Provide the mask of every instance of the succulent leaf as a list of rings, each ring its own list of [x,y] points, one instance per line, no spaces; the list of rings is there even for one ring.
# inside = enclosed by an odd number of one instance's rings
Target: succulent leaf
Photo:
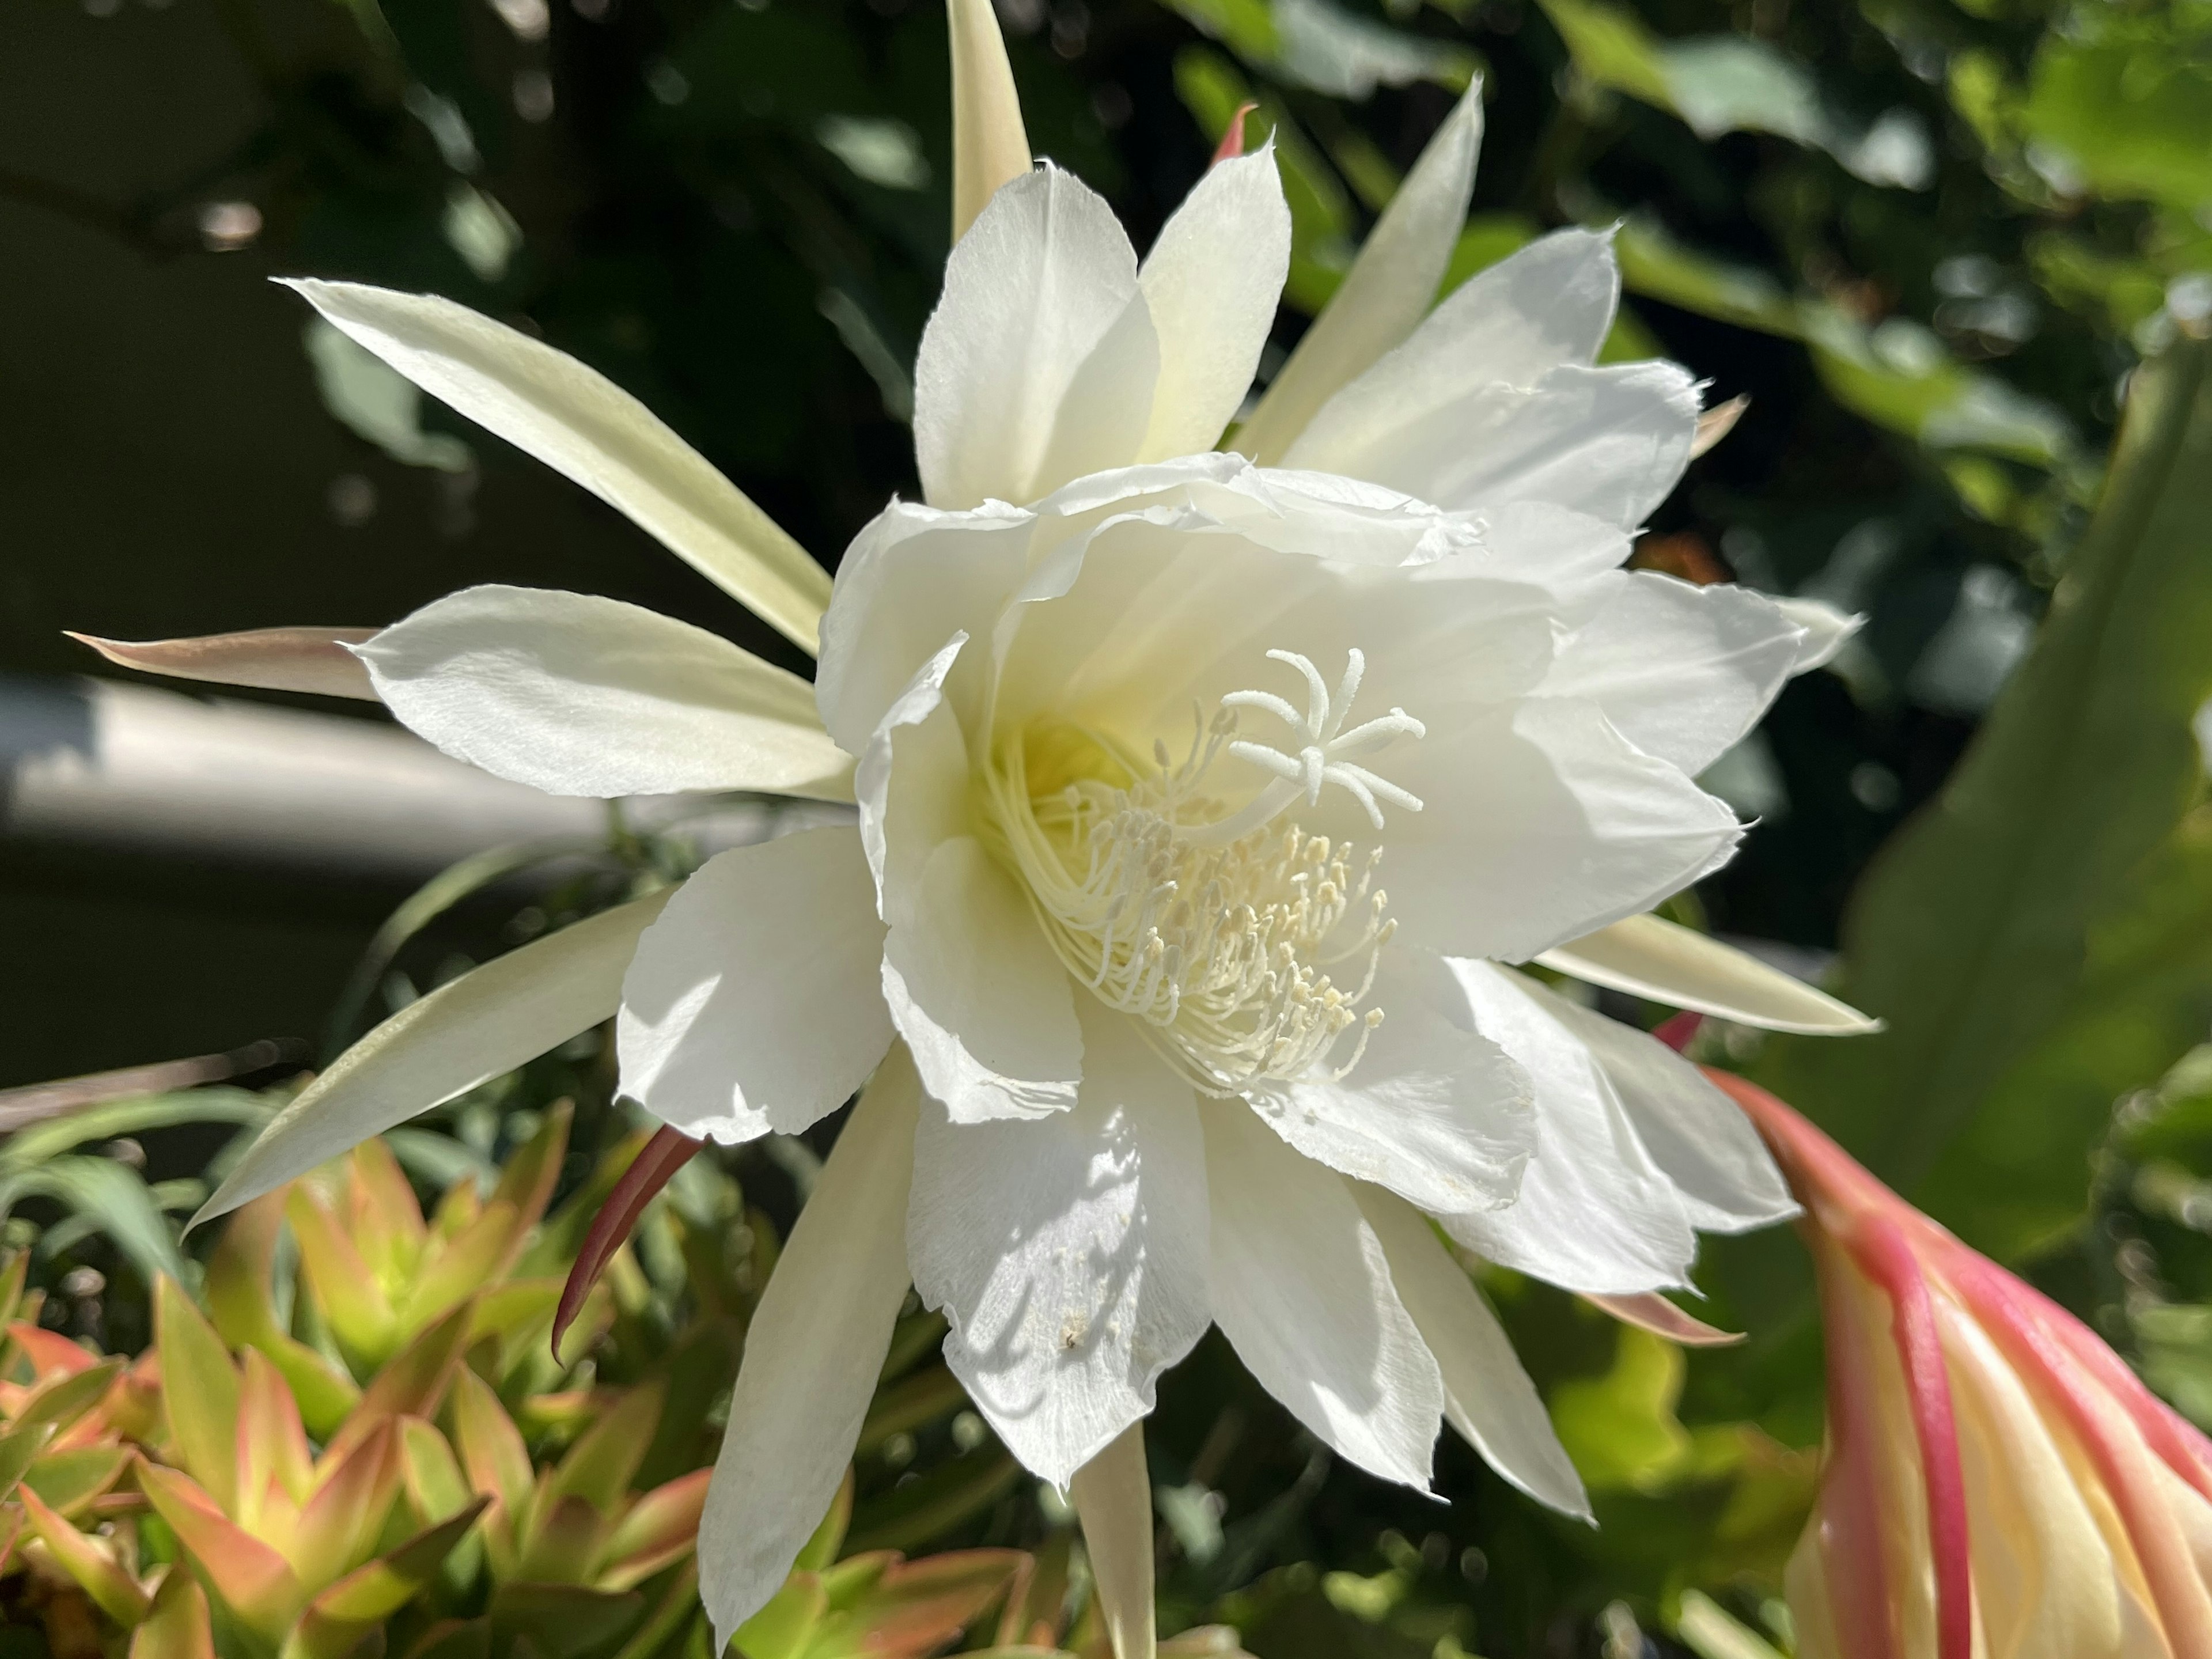
[[[167,1524],[203,1580],[245,1626],[271,1644],[282,1640],[307,1597],[299,1580],[282,1554],[231,1521],[204,1490],[184,1474],[142,1461],[137,1466],[137,1484],[157,1515]]]
[[[0,1436],[0,1498],[5,1498],[22,1478],[52,1437],[53,1430],[51,1423],[15,1426]]]
[[[172,1572],[166,1576],[154,1597],[149,1615],[133,1633],[128,1659],[216,1659],[209,1605],[202,1588],[185,1572]]]
[[[303,1181],[291,1187],[285,1212],[299,1246],[304,1285],[356,1370],[375,1370],[400,1344],[398,1321],[372,1267],[322,1195]]]
[[[481,1499],[437,1525],[417,1534],[387,1554],[363,1565],[314,1595],[283,1645],[283,1659],[345,1659],[361,1643],[426,1587],[475,1523],[483,1508]]]
[[[156,1282],[155,1328],[170,1446],[174,1459],[212,1500],[219,1513],[230,1510],[235,1504],[240,1382],[239,1372],[221,1338],[175,1279],[164,1278]]]
[[[285,1195],[280,1192],[265,1195],[239,1209],[223,1231],[208,1265],[204,1284],[205,1299],[216,1329],[234,1349],[256,1348],[267,1356],[283,1376],[307,1429],[319,1439],[328,1439],[361,1398],[359,1387],[334,1361],[293,1337],[277,1321],[272,1293],[275,1250],[284,1220]]]
[[[692,1553],[712,1469],[703,1468],[659,1486],[635,1501],[605,1539],[595,1581],[598,1588],[617,1590],[633,1588],[667,1566]]]
[[[49,1450],[36,1459],[23,1477],[23,1484],[58,1513],[74,1519],[114,1485],[129,1462],[130,1453],[124,1446],[111,1443]],[[0,1481],[4,1480],[5,1469],[0,1469]]]
[[[518,1653],[526,1641],[541,1659],[574,1659],[618,1639],[636,1620],[643,1607],[643,1598],[635,1593],[609,1594],[575,1585],[518,1583],[500,1586],[491,1595],[490,1613],[495,1644],[510,1645]]]
[[[127,1628],[135,1626],[146,1616],[150,1600],[105,1541],[85,1534],[41,1501],[29,1488],[19,1486],[16,1495],[28,1525],[53,1559],[106,1616]]]

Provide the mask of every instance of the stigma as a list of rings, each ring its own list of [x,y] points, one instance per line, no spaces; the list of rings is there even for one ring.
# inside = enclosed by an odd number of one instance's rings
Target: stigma
[[[1162,1054],[1202,1093],[1227,1097],[1261,1083],[1341,1079],[1356,1066],[1384,1011],[1367,1004],[1380,954],[1396,929],[1376,875],[1382,851],[1308,833],[1295,819],[1331,786],[1350,793],[1377,831],[1385,827],[1384,805],[1418,813],[1422,801],[1359,762],[1426,730],[1403,709],[1348,726],[1366,664],[1355,649],[1334,690],[1308,658],[1284,650],[1267,653],[1305,681],[1305,709],[1270,691],[1242,690],[1224,697],[1210,718],[1194,709],[1193,738],[1179,763],[1156,741],[1148,766],[1133,763],[1106,737],[1063,722],[1033,722],[997,745],[981,785],[985,837],[1021,881],[1039,922],[1066,969],[1109,1006],[1135,1018]],[[1291,730],[1279,747],[1240,735],[1243,710],[1269,714]],[[1246,767],[1261,775],[1257,789],[1236,790]]]

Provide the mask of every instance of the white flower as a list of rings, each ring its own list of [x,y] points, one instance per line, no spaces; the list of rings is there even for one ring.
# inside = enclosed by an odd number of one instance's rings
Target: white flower
[[[955,0],[957,204],[986,203],[955,248],[917,365],[916,447],[927,503],[893,502],[847,551],[826,610],[805,556],[640,406],[570,359],[444,301],[331,283],[297,284],[330,321],[423,386],[611,501],[802,644],[821,647],[812,687],[707,633],[605,599],[484,586],[433,604],[343,656],[304,632],[107,649],[120,660],[213,678],[369,691],[439,747],[507,777],[569,795],[743,787],[854,801],[858,820],[716,857],[685,885],[502,957],[411,1007],[325,1073],[247,1157],[210,1208],[226,1209],[617,1011],[623,1091],[677,1131],[727,1142],[805,1128],[867,1084],[754,1321],[702,1538],[702,1589],[721,1637],[763,1604],[824,1509],[849,1455],[908,1280],[950,1319],[947,1359],[1010,1449],[1078,1499],[1123,1659],[1151,1649],[1141,1420],[1159,1375],[1218,1323],[1257,1378],[1316,1435],[1363,1468],[1425,1489],[1438,1424],[1448,1419],[1524,1491],[1583,1515],[1582,1489],[1494,1319],[1425,1215],[1465,1248],[1583,1292],[1619,1298],[1686,1284],[1696,1232],[1759,1226],[1792,1208],[1771,1164],[1735,1109],[1672,1054],[1498,964],[1527,963],[1784,1030],[1863,1029],[1851,1011],[1643,913],[1729,858],[1741,827],[1692,779],[1753,725],[1785,678],[1833,647],[1837,618],[1622,568],[1632,530],[1680,476],[1698,425],[1696,388],[1673,364],[1593,367],[1619,289],[1607,236],[1553,234],[1429,306],[1466,208],[1480,122],[1473,94],[1442,131],[1228,453],[1212,449],[1246,396],[1284,277],[1290,227],[1271,154],[1211,171],[1141,264],[1103,201],[1049,164],[1030,171],[988,3]]]

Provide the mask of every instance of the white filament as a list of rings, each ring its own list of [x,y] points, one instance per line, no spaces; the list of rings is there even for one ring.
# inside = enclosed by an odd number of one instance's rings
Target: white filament
[[[1030,795],[1026,745],[1018,734],[999,751],[986,780],[985,819],[1002,857],[1022,877],[1039,919],[1065,965],[1108,1005],[1140,1018],[1162,1051],[1197,1088],[1230,1095],[1260,1081],[1344,1076],[1358,1060],[1382,1010],[1360,1007],[1371,988],[1378,953],[1395,931],[1383,892],[1372,883],[1382,850],[1360,851],[1277,821],[1302,798],[1310,808],[1328,783],[1347,789],[1380,829],[1381,801],[1418,812],[1419,799],[1351,760],[1425,730],[1404,710],[1344,730],[1365,665],[1354,650],[1334,695],[1307,658],[1279,650],[1267,654],[1304,675],[1310,692],[1306,714],[1271,693],[1243,690],[1225,697],[1210,722],[1200,716],[1189,751],[1178,767],[1158,743],[1149,775],[1131,766],[1127,786],[1087,777],[1039,799]],[[1258,765],[1272,780],[1232,811],[1204,790],[1223,755]],[[1245,707],[1276,715],[1298,734],[1291,753],[1237,738],[1237,710]],[[1359,963],[1357,986],[1340,987],[1326,969],[1349,960]],[[1111,747],[1087,732],[1085,745],[1104,756]]]

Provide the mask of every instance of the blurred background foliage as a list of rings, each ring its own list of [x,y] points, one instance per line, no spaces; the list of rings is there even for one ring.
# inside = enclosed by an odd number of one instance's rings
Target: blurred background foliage
[[[1637,556],[1650,568],[1821,598],[1867,614],[1865,630],[1705,780],[1758,824],[1739,860],[1676,907],[1884,1015],[1885,1035],[1846,1045],[1706,1027],[1697,1053],[1776,1086],[1930,1212],[2084,1312],[2185,1412],[2212,1423],[2212,810],[2191,726],[2212,673],[2212,5],[2192,0],[1000,0],[1035,147],[1107,192],[1143,247],[1244,102],[1282,157],[1297,239],[1278,346],[1292,342],[1458,89],[1481,75],[1490,125],[1453,283],[1559,224],[1614,225],[1628,297],[1608,356],[1674,356],[1749,410],[1656,516]],[[139,638],[294,622],[377,624],[471,580],[605,592],[701,623],[803,670],[785,646],[591,499],[426,402],[262,279],[309,273],[436,290],[524,326],[611,374],[732,476],[825,562],[911,473],[909,368],[945,251],[949,163],[943,16],[934,0],[22,0],[0,14],[0,382],[6,386],[0,667],[25,678],[82,671],[59,628]],[[1445,1443],[1437,1506],[1332,1466],[1210,1341],[1164,1385],[1151,1437],[1166,1628],[1230,1623],[1260,1658],[1786,1652],[1778,1573],[1808,1504],[1820,1431],[1819,1340],[1802,1253],[1784,1232],[1713,1244],[1698,1311],[1751,1340],[1690,1355],[1535,1285],[1485,1276],[1599,1504],[1595,1532],[1542,1513]],[[1,1098],[0,1181],[43,1326],[127,1355],[150,1343],[160,1274],[215,1292],[205,1241],[176,1227],[299,1069],[463,965],[687,871],[697,845],[613,823],[604,845],[493,849],[416,893],[354,871],[320,876],[0,840],[1,1085],[228,1049],[198,1073]],[[835,1128],[699,1162],[659,1202],[611,1285],[585,1380],[480,1368],[505,1403],[659,1380],[671,1423],[706,1432],[756,1286]],[[848,1550],[1017,1549],[1047,1584],[1080,1579],[1063,1509],[1021,1477],[931,1358],[932,1321],[906,1326],[858,1459]],[[635,1134],[594,1033],[389,1138],[415,1194],[465,1210],[570,1109],[532,1259],[544,1273]],[[281,1333],[359,1388],[402,1334],[398,1311],[328,1317],[304,1237]],[[706,1455],[672,1428],[635,1480],[674,1480]],[[1079,1594],[1055,1601],[1042,1639],[1082,1646]],[[977,1646],[1035,1635],[1004,1610],[959,1638]],[[775,1659],[844,1639],[800,1620]],[[35,729],[9,736],[19,768],[57,741]],[[588,1652],[645,1654],[633,1622]],[[526,1423],[550,1459],[575,1427]]]

